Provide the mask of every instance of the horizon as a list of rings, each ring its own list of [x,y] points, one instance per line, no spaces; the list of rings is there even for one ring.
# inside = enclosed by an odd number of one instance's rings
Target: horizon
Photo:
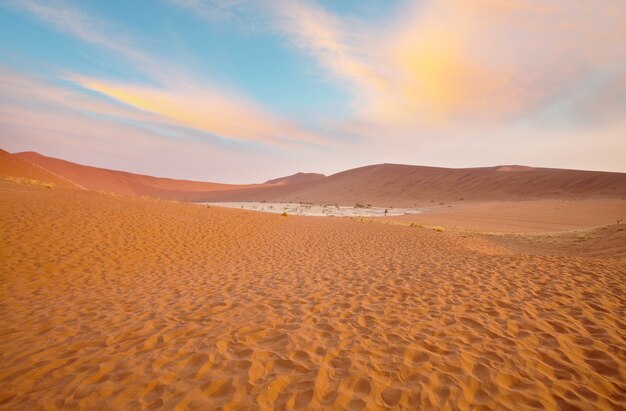
[[[214,0],[166,0],[155,2],[98,2],[10,0],[0,5],[0,86],[3,96],[0,102],[0,147],[12,153],[27,151],[90,166],[166,178],[225,183],[261,182],[301,172],[331,174],[369,165],[395,164],[450,168],[494,167],[508,165],[626,173],[622,152],[626,152],[626,53],[621,43],[626,36],[626,5],[558,0],[548,5],[535,1],[480,1],[468,4],[456,0],[390,1],[271,1],[243,0],[225,3]]]

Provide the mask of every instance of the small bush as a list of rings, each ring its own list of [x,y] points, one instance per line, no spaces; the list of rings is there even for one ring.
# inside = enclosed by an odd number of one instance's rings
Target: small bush
[[[285,217],[288,217],[290,215],[286,212],[283,212],[281,215]]]
[[[417,228],[424,228],[424,226],[422,224],[412,223],[411,222],[410,227]]]
[[[357,203],[355,206],[355,208],[366,208],[366,206],[360,203]]]
[[[443,227],[439,226],[438,226],[433,229],[436,229],[434,230],[438,232],[442,232],[444,231]]]

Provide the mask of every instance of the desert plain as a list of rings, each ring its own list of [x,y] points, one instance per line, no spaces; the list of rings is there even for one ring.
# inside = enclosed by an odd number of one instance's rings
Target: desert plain
[[[110,409],[263,409],[620,410],[626,407],[626,229],[626,181],[623,174],[583,174],[516,169],[465,171],[460,182],[453,172],[422,169],[365,168],[368,178],[356,181],[359,172],[295,182],[281,181],[241,187],[158,179],[81,166],[33,154],[1,154],[0,199],[0,409]],[[424,207],[426,212],[414,215],[344,218],[284,215],[195,204],[191,201],[267,201],[311,201],[349,205],[368,200],[378,207]],[[412,174],[439,181],[437,192],[417,186],[421,195],[406,195]],[[401,181],[404,188],[394,192],[385,177]],[[370,188],[346,191],[346,185]]]

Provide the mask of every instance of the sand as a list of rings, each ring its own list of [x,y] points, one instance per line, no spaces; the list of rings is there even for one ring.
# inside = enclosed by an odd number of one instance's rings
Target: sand
[[[419,216],[411,215],[395,216],[387,219],[391,221],[408,223],[414,222],[426,225],[440,225],[446,228],[458,228],[470,230],[503,233],[538,233],[580,230],[589,228],[614,224],[620,219],[626,222],[626,200],[616,199],[594,198],[590,199],[568,200],[485,201],[481,202],[454,202],[431,205],[423,208]]]
[[[542,409],[618,410],[626,407],[626,258],[591,257],[574,250],[559,254],[559,237],[541,247],[542,254],[522,247],[533,238],[514,237],[498,242],[487,236],[412,227],[399,222],[275,215],[58,188],[50,189],[0,179],[0,408],[15,410],[83,408],[92,409]],[[597,248],[604,236],[619,236],[624,224],[597,231]]]

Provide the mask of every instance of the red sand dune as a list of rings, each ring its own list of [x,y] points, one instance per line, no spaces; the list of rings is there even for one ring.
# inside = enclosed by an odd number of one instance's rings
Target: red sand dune
[[[13,155],[43,168],[88,190],[146,196],[184,201],[300,201],[349,205],[359,202],[383,206],[404,206],[425,205],[429,202],[448,201],[473,201],[604,198],[626,199],[626,173],[621,173],[509,166],[457,169],[389,164],[372,165],[345,171],[326,177],[320,174],[302,173],[268,181],[264,184],[241,185],[209,183],[153,177],[80,165],[30,152]]]
[[[357,202],[364,202],[382,206],[393,206],[422,204],[426,201],[450,201],[521,200],[549,198],[562,198],[575,199],[592,197],[597,198],[626,198],[626,174],[602,172],[540,168],[516,168],[506,167],[504,173],[501,167],[455,169],[389,164],[381,164],[354,169],[338,173],[321,180],[292,187],[288,190],[280,190],[275,187],[260,187],[250,190],[241,190],[225,195],[230,198],[253,199],[264,198],[269,201],[307,201],[327,203],[353,204]]]
[[[185,200],[196,192],[225,191],[252,187],[256,185],[235,185],[172,179],[155,177],[137,174],[82,165],[63,160],[45,156],[34,152],[15,153],[14,157],[27,161],[75,183],[79,187],[87,190],[108,192],[117,194],[147,196],[156,198]]]

